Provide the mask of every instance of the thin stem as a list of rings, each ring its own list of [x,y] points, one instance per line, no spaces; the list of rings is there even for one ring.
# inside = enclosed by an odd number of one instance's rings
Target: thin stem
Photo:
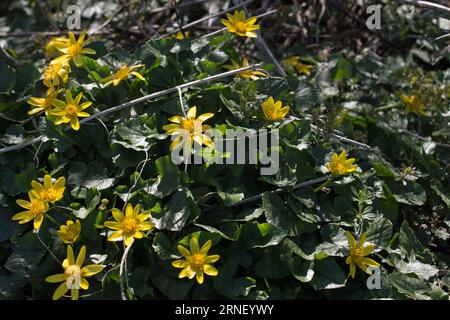
[[[333,182],[333,178],[330,178],[318,187],[314,189],[314,191],[315,193],[320,191],[324,188],[328,186]]]
[[[40,237],[38,233],[39,232],[35,232],[36,236],[40,242],[50,254],[53,258],[56,261],[60,264],[62,263],[59,260],[48,247],[43,241]]]
[[[132,244],[131,244],[125,248],[124,253],[121,259],[119,275],[120,280],[120,284],[121,294],[122,300],[127,300],[126,294],[124,291],[123,275],[127,257],[130,250],[132,246]],[[125,277],[127,277],[127,274],[125,274]],[[127,282],[128,284],[128,280],[126,280]]]

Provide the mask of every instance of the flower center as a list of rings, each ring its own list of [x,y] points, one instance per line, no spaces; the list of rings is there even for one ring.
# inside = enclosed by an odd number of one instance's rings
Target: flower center
[[[203,266],[204,264],[205,256],[202,254],[196,253],[198,254],[193,254],[189,257],[189,261],[192,266],[198,268]]]
[[[72,58],[77,56],[81,54],[82,48],[82,47],[77,44],[72,44],[74,45],[70,45],[68,48],[67,54]]]
[[[69,289],[80,289],[81,275],[81,271],[79,266],[75,264],[76,265],[72,265],[68,266],[64,273],[66,280],[66,284]]]
[[[31,204],[29,211],[30,211],[33,217],[36,217],[42,214],[45,209],[45,207],[43,203],[39,201],[32,201]]]
[[[56,190],[55,190],[52,188],[48,189],[47,189],[43,191],[42,190],[42,195],[41,197],[43,200],[52,201],[55,199],[56,199],[57,195]]]
[[[65,110],[66,115],[71,118],[76,117],[77,117],[78,113],[78,107],[73,104],[67,104]]]
[[[193,133],[196,126],[196,120],[194,119],[184,119],[183,121],[182,119],[181,125],[183,128],[191,133]]]
[[[138,227],[138,221],[134,218],[127,217],[129,218],[125,218],[122,222],[123,230],[125,233],[130,233],[136,231]]]
[[[65,235],[68,240],[73,241],[77,237],[78,233],[77,231],[71,228],[68,228]]]
[[[246,33],[247,31],[247,26],[244,21],[239,21],[238,23],[237,21],[235,28],[238,32],[239,33]]]
[[[119,79],[123,79],[129,76],[130,72],[129,68],[126,66],[122,66],[116,73],[116,78]]]

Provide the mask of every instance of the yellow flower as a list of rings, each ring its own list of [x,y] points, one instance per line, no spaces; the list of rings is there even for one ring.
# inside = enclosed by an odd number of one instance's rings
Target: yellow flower
[[[50,88],[55,86],[59,86],[68,82],[68,76],[71,71],[70,65],[69,65],[68,61],[61,61],[57,63],[52,62],[48,65],[44,71],[44,79],[43,81],[46,86]]]
[[[66,43],[55,43],[55,47],[64,54],[51,62],[55,63],[59,63],[71,60],[77,67],[81,67],[83,64],[83,55],[88,54],[97,54],[93,49],[85,48],[89,41],[88,40],[84,41],[86,35],[86,31],[83,31],[79,38],[77,40],[72,32],[69,32],[69,41]]]
[[[48,276],[44,281],[51,283],[57,283],[62,282],[55,291],[52,298],[54,300],[58,300],[69,290],[71,290],[71,300],[78,300],[80,289],[88,290],[89,284],[85,278],[90,277],[102,271],[104,267],[101,265],[93,264],[82,267],[85,259],[86,249],[85,245],[82,247],[76,259],[74,257],[74,253],[70,244],[67,248],[67,258],[63,261],[62,266],[64,270],[64,273]]]
[[[60,43],[64,44],[68,44],[69,43],[69,39],[67,37],[63,36],[59,37],[52,37],[49,41],[45,47],[45,53],[48,57],[53,58],[59,56],[61,53],[56,47],[55,45]]]
[[[74,224],[74,221],[68,220],[65,225],[61,225],[59,230],[57,231],[57,235],[64,243],[69,244],[75,243],[80,234],[81,228],[81,224],[79,220],[76,220]]]
[[[195,276],[198,283],[202,284],[204,280],[204,274],[212,276],[218,276],[218,270],[210,264],[215,262],[220,259],[220,255],[212,255],[208,256],[208,252],[212,243],[209,239],[199,250],[199,244],[197,238],[193,237],[190,241],[190,251],[183,246],[178,244],[178,251],[183,255],[185,259],[173,261],[172,263],[172,267],[184,269],[179,273],[179,278],[187,277],[191,279]]]
[[[44,98],[33,97],[29,98],[28,103],[30,106],[35,107],[28,111],[28,114],[31,115],[39,114],[43,112],[47,115],[48,115],[53,107],[52,103],[57,97],[59,93],[59,90],[55,91],[54,88],[49,88],[46,93],[46,97]]]
[[[139,239],[143,237],[143,233],[140,231],[146,231],[151,230],[155,225],[147,219],[150,217],[150,212],[146,211],[140,213],[140,206],[139,204],[134,207],[130,204],[127,204],[125,211],[125,216],[119,209],[115,208],[112,209],[112,215],[116,221],[107,221],[103,224],[109,228],[116,231],[111,234],[108,238],[109,241],[114,241],[118,239],[123,238],[125,245],[128,246],[132,244],[134,240],[134,238]]]
[[[246,70],[241,72],[240,71],[239,75],[241,78],[255,80],[259,79],[261,77],[267,77],[267,74],[261,71],[253,70]],[[242,64],[240,64],[232,59],[232,65],[224,65],[223,67],[228,70],[234,70],[245,67],[249,66],[249,62],[247,58],[243,57]]]
[[[21,207],[28,210],[15,214],[12,218],[12,220],[19,220],[19,224],[24,224],[30,222],[32,219],[34,222],[34,229],[39,230],[42,224],[44,217],[45,212],[47,212],[49,208],[48,202],[44,202],[36,198],[31,191],[28,193],[30,201],[19,199],[15,202]]]
[[[54,185],[52,179],[50,175],[44,175],[44,185],[34,180],[31,183],[32,190],[30,191],[36,199],[46,202],[53,203],[62,199],[65,189],[65,178],[63,177],[58,178]]]
[[[174,38],[178,40],[182,40],[188,37],[190,33],[189,31],[184,31],[184,35],[181,31],[177,33],[173,35],[172,34],[172,38]]]
[[[353,279],[355,277],[356,267],[357,266],[365,272],[369,274],[371,273],[367,271],[368,266],[379,267],[380,265],[379,263],[371,259],[365,257],[372,253],[376,245],[370,245],[364,246],[366,235],[362,234],[360,239],[357,243],[354,237],[351,233],[347,231],[346,234],[348,241],[350,251],[350,255],[346,259],[346,264],[350,264],[350,273]]]
[[[71,126],[74,130],[79,130],[80,126],[78,117],[87,117],[90,115],[88,113],[81,111],[87,108],[93,103],[89,101],[81,104],[80,103],[84,93],[80,92],[74,100],[70,91],[66,89],[66,102],[56,99],[52,102],[55,107],[56,108],[49,113],[57,117],[55,124],[57,125],[70,122]]]
[[[330,162],[326,164],[327,169],[335,176],[344,175],[348,173],[350,173],[358,169],[358,166],[352,164],[357,160],[355,158],[351,158],[347,160],[347,154],[345,150],[343,150],[341,154],[337,156],[337,153],[333,153],[332,157]]]
[[[270,96],[266,101],[262,103],[262,108],[265,116],[267,120],[272,121],[279,121],[285,118],[286,115],[290,110],[289,106],[282,107],[282,102],[280,101],[275,102],[273,98],[273,97]]]
[[[256,17],[252,17],[246,20],[246,16],[244,11],[239,12],[235,9],[233,16],[229,13],[226,14],[228,19],[221,19],[222,24],[226,26],[228,31],[232,33],[236,33],[238,35],[243,37],[247,37],[256,38],[257,34],[253,31],[260,29],[260,25],[254,25],[257,19]]]
[[[411,112],[415,113],[419,115],[426,116],[427,114],[425,110],[425,107],[423,103],[421,103],[416,95],[409,96],[405,95],[401,95],[402,99],[406,106],[406,113],[410,113]]]
[[[170,150],[177,148],[181,144],[183,144],[184,148],[188,150],[192,147],[194,141],[200,145],[205,145],[212,148],[214,145],[211,139],[202,133],[212,128],[207,125],[203,125],[203,122],[215,115],[212,113],[207,113],[200,115],[197,119],[196,116],[197,109],[195,105],[187,111],[187,117],[178,116],[174,116],[168,119],[172,124],[163,125],[163,128],[166,132],[167,135],[173,135],[177,137],[170,145]]]
[[[140,80],[145,81],[144,77],[139,73],[133,70],[144,66],[144,64],[139,64],[128,67],[127,64],[123,64],[116,73],[104,79],[105,85],[108,85],[112,83],[115,87],[116,86],[123,80],[127,78],[131,75],[133,75],[140,79]]]
[[[298,73],[298,74],[302,74],[308,76],[313,68],[313,66],[308,64],[305,64],[300,61],[300,57],[296,56],[292,56],[292,57],[282,60],[282,62],[283,66],[288,70],[286,71],[294,72],[294,71]]]

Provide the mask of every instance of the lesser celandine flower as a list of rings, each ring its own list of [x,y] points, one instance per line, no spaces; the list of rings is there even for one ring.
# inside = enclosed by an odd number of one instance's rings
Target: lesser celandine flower
[[[34,229],[39,230],[41,226],[44,219],[44,214],[48,211],[49,207],[48,203],[43,201],[36,198],[32,192],[28,193],[30,201],[19,199],[15,202],[21,207],[28,210],[15,214],[12,218],[12,220],[19,220],[19,224],[24,224],[29,222],[33,220],[34,224]]]
[[[178,40],[182,40],[189,36],[190,32],[188,31],[184,31],[184,33],[180,31],[181,32],[175,33],[177,34],[172,35],[172,38],[174,38]]]
[[[69,39],[68,38],[64,36],[59,36],[61,37],[52,37],[46,45],[45,48],[45,53],[48,57],[53,58],[58,56],[61,55],[61,52],[57,49],[55,45],[58,44],[64,44],[62,45],[69,43]]]
[[[52,179],[50,175],[44,175],[44,183],[42,184],[35,180],[34,179],[31,183],[32,190],[30,192],[38,199],[45,202],[53,203],[62,199],[65,189],[65,177],[59,177],[53,185]]]
[[[74,223],[72,220],[68,220],[65,225],[61,225],[58,231],[57,230],[57,235],[64,243],[69,244],[75,243],[80,234],[81,230],[81,224],[79,220],[76,220]]]
[[[209,147],[214,147],[211,138],[202,133],[212,128],[207,125],[203,125],[203,122],[215,115],[212,113],[205,113],[196,118],[197,108],[194,106],[188,110],[186,117],[178,116],[174,116],[168,119],[172,124],[163,125],[163,129],[166,130],[166,134],[176,136],[175,140],[173,140],[170,146],[170,151],[182,144],[186,150],[190,150],[194,142],[194,141],[200,145],[205,145]]]
[[[129,67],[127,64],[123,64],[113,75],[109,76],[103,80],[107,86],[112,83],[115,87],[116,86],[123,80],[127,78],[132,75],[143,81],[145,81],[144,77],[139,73],[137,71],[133,71],[133,70],[144,66],[144,64],[140,64],[134,65]]]
[[[134,207],[130,204],[127,204],[125,211],[125,216],[122,211],[116,208],[112,209],[112,215],[116,221],[107,221],[103,224],[107,227],[115,231],[108,238],[109,241],[115,241],[122,238],[126,246],[128,246],[132,244],[135,238],[138,239],[142,238],[144,234],[141,232],[151,230],[155,225],[147,219],[150,217],[150,211],[145,211],[140,214],[140,206],[139,204]]]
[[[63,55],[53,60],[52,63],[60,63],[71,60],[77,67],[81,67],[83,64],[83,56],[87,54],[96,54],[95,50],[88,48],[84,48],[88,44],[88,40],[85,41],[86,31],[83,31],[79,38],[77,40],[72,32],[69,32],[69,41],[66,43],[55,43],[55,46]]]
[[[274,101],[273,97],[270,96],[266,101],[261,104],[265,116],[267,120],[272,121],[279,121],[285,118],[286,115],[290,110],[289,106],[287,106],[283,107],[281,101]]]
[[[52,103],[57,97],[59,93],[59,90],[55,90],[53,87],[48,89],[45,98],[33,97],[29,98],[27,103],[33,107],[28,112],[29,115],[33,115],[37,114],[44,113],[44,111],[47,116],[49,114],[53,107]]]
[[[49,88],[62,85],[68,82],[68,76],[71,71],[70,65],[69,65],[68,61],[60,61],[62,62],[55,63],[53,62],[48,65],[44,71],[44,78],[43,83]]]
[[[70,123],[71,127],[75,130],[79,130],[80,126],[78,117],[87,117],[90,115],[82,110],[86,109],[93,103],[89,101],[80,104],[83,94],[81,91],[74,100],[70,91],[71,90],[66,90],[66,102],[56,99],[52,102],[55,108],[50,114],[57,117],[55,124],[58,125],[64,123]]]
[[[194,237],[190,241],[190,251],[183,246],[178,244],[178,249],[185,259],[181,260],[177,260],[172,263],[173,267],[183,269],[179,274],[179,278],[187,277],[191,279],[195,276],[198,283],[202,284],[204,280],[204,274],[212,276],[218,276],[218,270],[210,264],[215,262],[220,259],[220,255],[212,255],[208,256],[208,252],[212,244],[211,240],[208,240],[200,249],[199,246],[198,239]]]
[[[64,273],[48,276],[44,281],[51,283],[57,283],[62,282],[55,291],[52,298],[54,300],[58,300],[69,290],[71,290],[71,300],[78,300],[80,289],[88,290],[89,284],[85,278],[90,277],[102,271],[104,267],[101,265],[93,264],[82,267],[85,259],[86,251],[86,246],[82,247],[78,255],[76,261],[72,247],[69,245],[67,248],[67,258],[63,261],[62,266],[64,270]]]
[[[313,70],[313,66],[308,64],[303,63],[300,61],[300,57],[296,56],[292,56],[281,61],[283,65],[288,71],[292,72],[296,72],[299,74],[306,75],[310,75],[312,68]]]
[[[415,95],[407,96],[409,95],[401,95],[402,99],[406,106],[406,113],[410,113],[410,112],[418,114],[423,116],[427,115],[425,109],[425,105],[419,101],[418,97]]]
[[[369,274],[368,269],[369,266],[375,267],[379,267],[380,265],[379,263],[371,259],[366,257],[372,253],[376,246],[372,244],[365,246],[364,245],[366,239],[366,235],[362,234],[358,242],[356,241],[354,237],[351,233],[347,231],[346,235],[348,242],[350,251],[350,255],[346,259],[346,264],[350,264],[350,274],[354,279],[356,271],[356,267],[357,265],[360,269]]]
[[[247,19],[244,11],[239,11],[235,10],[233,15],[227,12],[227,19],[221,19],[222,24],[226,26],[228,31],[236,34],[243,37],[257,38],[257,34],[253,31],[261,29],[259,25],[255,25],[257,18],[255,17],[251,17]]]
[[[259,79],[261,77],[267,77],[267,74],[261,71],[255,70],[246,70],[239,73],[239,76],[244,79],[248,79],[255,80]],[[234,70],[242,68],[247,67],[249,66],[249,62],[247,58],[245,57],[244,57],[241,64],[233,60],[232,61],[232,65],[224,65],[223,67],[228,70]]]
[[[345,150],[343,150],[340,155],[337,155],[337,153],[333,153],[332,157],[329,163],[326,164],[327,169],[335,176],[346,175],[344,174],[350,173],[357,170],[358,166],[352,164],[357,160],[354,158],[347,159],[347,154]]]

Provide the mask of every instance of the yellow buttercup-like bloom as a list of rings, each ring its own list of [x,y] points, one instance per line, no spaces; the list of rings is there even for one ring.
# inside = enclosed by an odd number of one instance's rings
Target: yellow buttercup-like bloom
[[[67,248],[67,258],[63,261],[62,266],[64,270],[64,273],[48,276],[44,281],[51,283],[57,283],[62,282],[55,291],[52,298],[54,300],[58,300],[69,290],[71,290],[71,300],[78,300],[80,289],[88,290],[89,284],[85,278],[90,277],[102,271],[104,267],[101,265],[93,264],[82,267],[85,259],[86,251],[86,246],[82,247],[78,255],[76,261],[72,247],[69,245]]]
[[[144,234],[141,232],[151,230],[155,225],[147,219],[150,217],[150,211],[145,211],[140,214],[140,206],[139,204],[134,207],[130,204],[127,204],[125,211],[125,216],[122,211],[116,208],[112,209],[112,215],[116,221],[107,221],[103,224],[109,228],[116,231],[111,234],[108,238],[109,241],[114,241],[123,238],[125,245],[128,246],[132,244],[135,238],[138,239],[142,238]]]
[[[179,273],[179,278],[187,277],[191,279],[195,276],[198,283],[202,284],[204,280],[204,274],[212,276],[218,276],[218,270],[210,264],[215,262],[220,259],[220,255],[212,255],[208,256],[208,252],[212,243],[209,239],[200,249],[199,246],[198,239],[194,237],[190,241],[190,251],[183,246],[178,244],[178,249],[185,259],[173,261],[172,266],[176,268],[184,269]]]
[[[127,78],[131,75],[133,75],[140,79],[140,80],[145,81],[144,77],[139,73],[133,70],[144,66],[144,64],[140,64],[134,65],[130,67],[125,64],[123,64],[117,71],[116,73],[104,79],[105,85],[108,85],[112,83],[115,87],[116,86],[123,80]]]
[[[347,231],[346,235],[348,242],[350,251],[350,255],[346,259],[346,264],[350,264],[350,274],[354,279],[356,271],[356,265],[365,272],[369,274],[371,273],[366,269],[370,266],[377,267],[381,266],[378,262],[366,257],[372,253],[376,246],[372,244],[365,246],[364,245],[367,236],[363,233],[357,243],[355,239],[351,233]]]
[[[267,120],[272,121],[279,121],[285,118],[285,117],[290,110],[289,106],[287,106],[283,107],[281,101],[274,101],[273,97],[270,96],[266,101],[261,104],[265,116]]]
[[[221,19],[222,24],[226,26],[228,31],[236,34],[242,37],[246,37],[255,38],[258,36],[254,31],[260,29],[260,25],[255,25],[257,18],[255,17],[251,17],[247,19],[244,11],[239,11],[235,10],[233,15],[227,12],[227,19]]]
[[[48,115],[52,109],[53,107],[52,103],[57,97],[59,93],[59,90],[54,91],[54,87],[47,90],[47,92],[45,98],[33,97],[29,98],[28,100],[28,104],[32,106],[32,109],[28,111],[28,114],[31,115],[39,114],[45,112],[46,115]]]
[[[46,45],[45,48],[45,53],[48,57],[53,58],[58,56],[61,55],[61,52],[57,49],[55,45],[58,44],[64,44],[62,45],[69,43],[69,39],[68,38],[64,36],[59,36],[61,37],[52,37]]]
[[[182,40],[188,37],[190,33],[189,31],[184,31],[184,33],[180,31],[180,32],[177,33],[173,35],[172,34],[172,38],[174,38],[178,40]]]
[[[304,75],[308,76],[311,72],[313,68],[313,66],[308,64],[303,63],[300,61],[300,57],[296,56],[292,56],[283,60],[282,61],[283,66],[288,70],[286,71],[294,72],[298,72],[296,73]]]
[[[57,230],[57,235],[64,243],[69,244],[75,243],[80,234],[81,230],[81,224],[79,220],[76,220],[75,223],[71,220],[67,220],[66,225],[61,225],[58,231]]]
[[[214,145],[211,139],[202,133],[212,128],[208,125],[203,125],[203,122],[215,115],[212,113],[205,113],[196,118],[197,108],[194,106],[188,110],[186,117],[178,116],[174,116],[168,119],[172,124],[163,125],[163,129],[166,130],[166,134],[176,136],[176,139],[171,142],[170,150],[177,148],[181,144],[183,144],[184,148],[188,150],[192,147],[194,141],[200,145],[205,145],[212,148]]]
[[[69,65],[68,61],[60,61],[62,62],[55,63],[53,62],[48,65],[44,71],[44,78],[43,83],[49,88],[61,85],[67,83],[69,74],[71,71],[70,65]]]
[[[423,103],[421,103],[416,95],[409,96],[405,95],[401,95],[402,99],[406,106],[406,113],[411,113],[409,112],[415,113],[419,115],[425,116],[426,114],[425,107]]]
[[[29,222],[33,220],[34,222],[34,229],[39,230],[41,226],[44,219],[44,214],[48,211],[49,207],[48,203],[40,200],[36,198],[32,192],[28,193],[30,201],[19,199],[15,202],[21,207],[28,210],[15,214],[12,218],[12,220],[19,220],[19,224],[24,224]]]
[[[57,179],[54,185],[52,179],[50,175],[44,175],[44,185],[34,180],[31,183],[32,190],[30,192],[38,199],[45,202],[53,203],[62,199],[65,189],[65,177],[61,177]]]
[[[90,115],[82,110],[86,109],[93,103],[89,101],[80,104],[83,94],[81,91],[74,100],[71,93],[69,90],[66,90],[66,102],[56,99],[52,102],[55,107],[56,108],[49,113],[57,117],[55,124],[58,125],[64,123],[70,123],[71,127],[75,130],[79,130],[80,126],[78,117],[87,117]]]
[[[348,173],[350,173],[358,169],[358,166],[352,164],[357,160],[355,158],[345,159],[347,158],[347,154],[345,150],[343,150],[340,155],[337,155],[337,153],[333,153],[331,160],[328,164],[326,164],[327,169],[334,175],[337,176],[344,175]]]
[[[246,70],[239,73],[239,76],[244,79],[248,79],[255,80],[259,79],[261,77],[267,77],[267,74],[261,71],[253,70]],[[249,66],[249,62],[247,58],[245,57],[244,57],[241,64],[233,60],[232,61],[232,65],[224,65],[223,67],[228,70],[234,70],[242,68]]]
[[[85,42],[86,32],[87,31],[83,31],[79,38],[77,40],[72,32],[69,32],[69,41],[65,43],[55,43],[55,46],[63,55],[53,60],[52,63],[60,63],[71,60],[77,67],[81,67],[83,64],[83,56],[87,54],[96,54],[95,50],[89,48],[85,48],[89,41],[87,39]]]

